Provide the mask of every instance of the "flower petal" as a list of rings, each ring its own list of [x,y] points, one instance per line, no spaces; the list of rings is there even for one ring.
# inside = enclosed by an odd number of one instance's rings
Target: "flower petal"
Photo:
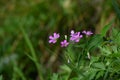
[[[88,32],[84,30],[84,31],[81,32],[85,34]]]
[[[51,42],[55,43],[58,41],[54,40]]]
[[[49,40],[49,43],[52,43],[53,41],[54,40]]]
[[[49,38],[50,39],[54,39],[54,37],[50,35]]]

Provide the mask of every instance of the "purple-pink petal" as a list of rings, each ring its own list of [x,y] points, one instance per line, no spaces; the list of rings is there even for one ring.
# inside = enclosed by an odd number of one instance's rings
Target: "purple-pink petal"
[[[55,38],[57,34],[55,33],[53,35]]]
[[[74,33],[74,30],[71,30],[71,35],[75,34]]]
[[[94,34],[90,31],[89,31],[85,34],[89,35]]]
[[[69,43],[68,44],[67,40],[63,40],[65,41],[61,41],[61,47],[67,47]]]
[[[59,34],[55,33],[54,34],[54,38],[59,38],[61,36]]]
[[[53,33],[53,36],[50,35],[49,38],[49,43],[56,43],[58,38],[60,37],[60,35],[56,33]]]
[[[49,43],[52,43],[53,41],[54,40],[49,40]]]
[[[55,39],[51,36],[49,36],[49,39]]]
[[[88,36],[92,35],[93,33],[90,31],[85,31],[85,29],[82,33]]]
[[[78,36],[81,38],[84,36],[82,35]]]
[[[80,39],[76,39],[75,42],[79,42]]]
[[[73,30],[72,29],[71,33],[70,37],[71,35],[70,40],[75,42],[79,42],[79,41],[82,37],[83,36],[79,33],[81,32],[76,32],[75,34]]]
[[[85,29],[82,33],[86,34],[86,33]]]
[[[54,43],[55,43],[58,41],[56,40],[51,41]]]

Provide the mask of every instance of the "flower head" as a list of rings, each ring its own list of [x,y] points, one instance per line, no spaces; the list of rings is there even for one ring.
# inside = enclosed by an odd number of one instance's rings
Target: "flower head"
[[[71,35],[70,40],[75,42],[79,42],[79,41],[83,36],[79,33],[81,32],[77,32],[75,33],[72,29],[71,33],[70,37]]]
[[[66,41],[68,40],[65,40],[61,42],[61,47],[67,47],[69,43],[69,42]]]
[[[58,38],[60,37],[60,35],[56,33],[54,33],[52,37],[52,35],[49,36],[49,43],[56,43]]]
[[[92,35],[93,33],[90,31],[85,31],[85,29],[82,33],[87,35],[88,36]]]

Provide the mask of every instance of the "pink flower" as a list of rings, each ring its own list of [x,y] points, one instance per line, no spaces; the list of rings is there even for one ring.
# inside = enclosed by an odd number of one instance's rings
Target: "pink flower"
[[[71,35],[70,40],[75,42],[79,42],[79,41],[83,36],[79,33],[81,32],[76,32],[75,34],[74,30],[71,30],[71,34],[70,37]]]
[[[56,33],[54,33],[52,37],[52,35],[49,36],[49,43],[56,43],[58,38],[60,37],[60,35]]]
[[[69,43],[68,44],[67,40],[65,40],[61,42],[61,47],[67,47]]]
[[[82,33],[87,35],[85,36],[89,36],[93,34],[91,31],[85,31],[85,29]]]

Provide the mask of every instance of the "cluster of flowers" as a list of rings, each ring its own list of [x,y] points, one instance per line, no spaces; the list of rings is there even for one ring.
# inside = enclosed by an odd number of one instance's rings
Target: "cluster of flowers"
[[[72,42],[76,42],[76,43],[80,41],[80,39],[84,36],[82,34],[83,34],[86,34],[84,35],[89,36],[93,34],[91,31],[85,31],[85,30],[81,32],[83,33],[81,34],[80,32],[74,32],[74,30],[71,30],[70,38],[70,42],[67,41],[67,39],[66,39],[62,41],[61,42],[61,47],[67,47],[71,41]],[[51,43],[55,44],[56,43],[58,38],[60,38],[60,37],[59,33],[53,33],[53,35],[50,35],[49,38],[49,43]]]

